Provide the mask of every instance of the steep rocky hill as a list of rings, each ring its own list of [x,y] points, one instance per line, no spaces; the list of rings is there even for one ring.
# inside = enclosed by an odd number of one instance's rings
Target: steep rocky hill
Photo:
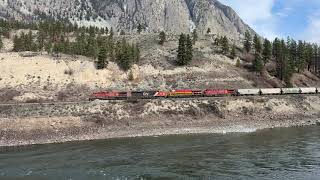
[[[156,32],[163,30],[173,33],[188,32],[195,28],[204,33],[210,28],[212,33],[223,35],[227,35],[231,38],[238,39],[247,30],[254,32],[249,26],[244,23],[234,10],[229,7],[222,4],[216,0],[125,0],[35,0],[0,0],[0,17],[7,19],[10,18],[28,21],[50,18],[75,22],[81,25],[91,25],[112,27],[117,30],[125,30],[128,32],[134,32],[139,24],[145,27],[146,32]]]

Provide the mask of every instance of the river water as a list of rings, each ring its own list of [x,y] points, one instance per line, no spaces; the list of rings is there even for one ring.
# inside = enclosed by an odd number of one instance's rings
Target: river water
[[[21,147],[0,148],[0,179],[53,179],[66,180],[123,179],[135,179],[139,180],[146,179],[235,179],[292,179],[297,180],[301,179],[320,180],[320,126],[313,127],[289,128],[267,130],[251,133],[220,134],[202,135],[192,135],[157,137],[149,137],[107,140],[59,144],[55,145],[41,145]]]

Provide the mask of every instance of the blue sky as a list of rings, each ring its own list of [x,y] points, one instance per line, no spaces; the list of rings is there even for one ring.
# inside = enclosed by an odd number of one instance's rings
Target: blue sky
[[[272,39],[276,37],[280,37],[285,38],[288,36],[299,39],[320,43],[320,0],[219,0],[223,3],[233,8],[247,24],[248,24],[257,32],[263,36]]]

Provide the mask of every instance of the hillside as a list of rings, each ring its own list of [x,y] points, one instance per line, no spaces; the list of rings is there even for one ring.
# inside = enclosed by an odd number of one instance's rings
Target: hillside
[[[234,39],[240,39],[248,29],[254,35],[254,31],[247,25],[240,18],[230,7],[226,6],[215,0],[160,0],[156,1],[142,0],[73,0],[66,1],[62,0],[40,0],[36,1],[22,0],[0,0],[0,17],[7,19],[14,19],[22,21],[29,21],[45,19],[51,19],[76,23],[81,26],[87,26],[91,25],[112,28],[118,31],[123,30],[127,32],[135,32],[139,24],[143,26],[146,32],[158,32],[162,30],[167,32],[176,34],[189,32],[196,27],[200,33],[205,33],[209,27],[214,34],[226,35]]]
[[[4,39],[5,46],[0,54],[0,101],[5,102],[15,101],[20,102],[63,101],[70,101],[87,100],[89,95],[94,91],[107,90],[148,90],[157,89],[161,90],[180,89],[200,89],[213,88],[222,89],[229,88],[233,89],[242,88],[267,87],[274,87],[274,82],[282,86],[281,82],[268,74],[263,76],[251,72],[246,66],[252,64],[242,61],[240,67],[236,67],[237,59],[231,59],[221,53],[221,49],[214,44],[214,36],[201,36],[194,46],[194,57],[192,63],[187,66],[176,66],[175,62],[177,54],[178,42],[178,36],[169,36],[167,42],[162,46],[158,44],[158,34],[143,35],[131,35],[116,37],[116,39],[120,39],[125,38],[138,45],[141,49],[140,62],[133,65],[132,69],[134,80],[130,82],[129,77],[130,70],[127,72],[121,71],[115,62],[110,61],[106,69],[101,70],[97,70],[93,59],[87,57],[76,55],[62,55],[57,57],[49,55],[45,52],[39,52],[34,54],[29,52],[12,52],[13,44],[12,39]],[[317,77],[306,71],[306,72],[294,75],[294,86],[318,86],[320,81]],[[242,56],[241,51],[237,51],[238,57]],[[268,66],[272,66],[273,62],[269,62]],[[11,32],[14,34],[18,32]]]
[[[317,76],[319,63],[313,59],[320,55],[320,50],[317,45],[301,41],[276,39],[272,42],[261,38],[251,30],[230,7],[224,5],[215,0],[160,0],[156,1],[138,0],[133,1],[113,0],[104,1],[96,0],[74,0],[70,1],[52,0],[27,1],[23,0],[0,0],[0,16],[5,19],[14,19],[19,21],[5,20],[0,21],[1,38],[4,46],[0,52],[0,102],[31,102],[54,101],[73,101],[86,100],[93,91],[112,90],[122,91],[139,90],[205,89],[209,88],[220,89],[230,89],[264,87],[320,86],[320,82]],[[190,63],[178,66],[177,60],[179,35],[182,31],[190,36],[194,41],[188,51],[194,53]],[[159,45],[159,33],[162,29],[167,37],[163,45]],[[100,55],[103,60],[103,67],[99,69],[96,62]],[[250,46],[247,51],[244,45],[247,38]],[[198,38],[193,37],[195,31]],[[78,23],[74,25],[67,22]],[[138,32],[140,26],[142,32]]]

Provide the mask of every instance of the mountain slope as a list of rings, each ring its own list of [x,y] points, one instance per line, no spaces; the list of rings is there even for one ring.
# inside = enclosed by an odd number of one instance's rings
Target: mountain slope
[[[140,24],[144,26],[147,32],[158,32],[162,30],[171,33],[189,32],[196,27],[200,32],[205,33],[209,27],[214,34],[227,35],[232,38],[239,38],[247,29],[253,33],[252,29],[242,21],[238,15],[229,7],[222,4],[216,0],[125,0],[39,0],[35,1],[25,0],[0,0],[0,17],[7,19],[11,18],[19,20],[24,20],[28,21],[49,18],[62,20],[66,20],[86,26],[91,25],[112,27],[117,30],[125,30],[128,32],[136,31],[137,26]]]

